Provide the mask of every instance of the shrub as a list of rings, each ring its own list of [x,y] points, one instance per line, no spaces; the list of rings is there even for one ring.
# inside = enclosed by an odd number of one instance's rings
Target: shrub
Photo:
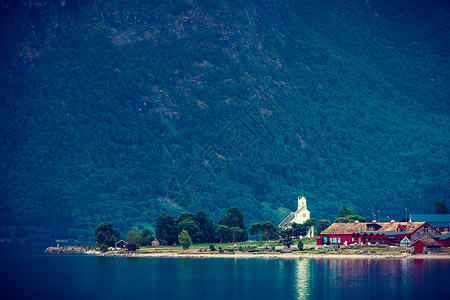
[[[298,250],[301,251],[303,250],[304,246],[302,241],[300,240],[298,244]]]
[[[216,251],[215,246],[214,245],[210,245],[210,250],[212,251]]]

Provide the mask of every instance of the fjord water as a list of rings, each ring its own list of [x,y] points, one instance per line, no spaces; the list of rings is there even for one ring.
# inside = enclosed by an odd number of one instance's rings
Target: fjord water
[[[269,259],[253,258],[249,259],[219,258],[146,258],[100,257],[84,255],[43,254],[44,246],[20,245],[0,245],[1,253],[0,264],[2,268],[0,285],[3,299],[156,299],[417,299],[427,297],[431,299],[436,296],[448,294],[450,279],[450,259],[348,259],[338,258],[326,259],[322,258],[308,259]]]

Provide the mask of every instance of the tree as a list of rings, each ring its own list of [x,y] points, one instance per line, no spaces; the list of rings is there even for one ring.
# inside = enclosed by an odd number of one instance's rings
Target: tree
[[[325,220],[323,219],[318,221],[318,225],[317,230],[319,234],[331,225],[331,222],[329,220]]]
[[[214,242],[215,236],[215,232],[213,223],[213,219],[207,218],[206,212],[200,211],[194,216],[195,223],[196,222],[200,229],[200,230],[203,234],[203,239],[201,242],[207,243]]]
[[[97,246],[102,247],[102,245],[106,245],[108,247],[113,247],[118,240],[120,239],[121,235],[119,230],[114,228],[113,227],[112,223],[108,222],[104,222],[99,224],[95,230],[95,241],[97,242]]]
[[[152,240],[154,239],[154,235],[153,231],[147,228],[146,228],[141,231],[142,236],[141,245],[145,246],[150,245]]]
[[[335,221],[335,223],[351,223],[356,221],[363,222],[370,222],[370,218],[365,218],[361,216],[357,215],[354,215],[353,209],[344,205],[342,205],[338,212],[338,216]]]
[[[192,242],[188,232],[186,230],[182,230],[182,231],[178,236],[178,240],[180,244],[184,250],[189,249],[192,244]]]
[[[254,223],[253,225],[252,223],[248,229],[248,232],[252,235],[254,235],[256,239],[257,242],[258,240],[258,236],[259,232],[262,232],[263,230],[261,226],[262,223]]]
[[[230,228],[229,228],[231,232],[232,236],[232,241],[234,244],[237,240],[238,242],[238,238],[241,237],[244,232],[244,230],[239,227],[232,227]]]
[[[194,221],[194,215],[192,213],[188,212],[185,212],[181,213],[179,217],[176,219],[176,223],[178,224],[186,220],[190,220]]]
[[[280,242],[282,242],[284,246],[286,246],[290,248],[290,246],[292,243],[292,236],[293,232],[292,228],[280,228],[279,232]]]
[[[291,226],[292,231],[292,235],[297,237],[303,235],[302,233],[303,229],[302,225],[294,222],[288,224]]]
[[[435,204],[436,214],[448,214],[450,213],[446,205],[447,203],[447,201],[445,200],[438,200],[434,202],[436,203]]]
[[[262,228],[264,232],[264,239],[267,241],[271,239],[275,234],[277,232],[277,228],[269,221],[262,223]]]
[[[352,208],[348,207],[347,207],[344,205],[342,205],[338,212],[338,217],[344,218],[350,216],[354,215],[353,214],[353,212]]]
[[[175,221],[173,217],[163,212],[156,220],[156,238],[163,244],[172,245],[176,243],[177,243],[177,235]]]
[[[242,229],[242,233],[238,236],[237,237],[237,241],[244,241],[248,239],[248,235],[246,229],[244,221],[244,216],[240,210],[236,207],[232,207],[227,210],[227,211],[225,215],[218,223],[220,225],[224,225],[229,227],[230,228],[234,227],[238,227]]]
[[[231,231],[229,227],[225,225],[218,225],[216,228],[216,239],[221,241],[219,243],[228,242],[232,240],[232,235]]]
[[[258,234],[263,231],[263,235],[262,239],[266,240],[270,240],[275,234],[277,232],[277,228],[269,221],[265,222],[257,223],[255,223],[251,225],[248,229],[249,233],[256,236],[256,240],[258,240]]]
[[[143,235],[142,237],[142,232],[137,230],[132,230],[127,233],[127,239],[128,245],[134,245],[138,247],[139,247],[142,245],[142,241]]]
[[[296,237],[302,236],[306,236],[311,227],[315,225],[316,220],[313,218],[311,219],[309,219],[302,224],[292,223],[291,222],[293,233],[292,231],[293,236],[298,236]]]
[[[185,229],[196,243],[200,243],[202,241],[203,237],[203,233],[201,232],[199,227],[193,219],[184,219],[184,220],[177,224],[177,232],[181,232]]]
[[[370,222],[370,218],[365,218],[358,215],[350,215],[352,216],[340,217],[336,218],[335,223],[352,223],[356,221],[361,222]]]

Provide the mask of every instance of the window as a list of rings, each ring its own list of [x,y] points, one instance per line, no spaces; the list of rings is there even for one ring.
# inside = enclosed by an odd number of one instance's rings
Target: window
[[[423,231],[424,233],[428,233],[429,231],[427,226],[424,226]]]
[[[306,214],[305,213],[301,216],[306,217]]]
[[[341,242],[341,238],[338,238],[338,242],[340,245]]]
[[[324,241],[326,244],[327,240],[327,236],[324,237]]]

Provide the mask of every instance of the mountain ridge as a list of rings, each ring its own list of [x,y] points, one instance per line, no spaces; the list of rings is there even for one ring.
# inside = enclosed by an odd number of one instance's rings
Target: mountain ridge
[[[22,34],[2,45],[13,45],[2,58],[2,133],[1,236],[55,236],[88,238],[98,222],[109,220],[123,231],[135,226],[150,226],[162,211],[177,214],[182,211],[204,210],[217,221],[228,207],[238,205],[244,213],[247,223],[269,220],[276,224],[284,218],[283,212],[295,208],[296,198],[303,187],[313,218],[332,218],[342,204],[353,206],[356,213],[366,216],[379,209],[384,217],[403,218],[405,207],[414,212],[431,212],[434,201],[449,196],[448,130],[449,126],[448,60],[449,27],[445,20],[450,11],[445,2],[433,1],[427,4],[409,0],[399,11],[398,3],[357,1],[351,4],[346,2],[264,1],[49,1],[21,1],[21,7],[3,5],[0,14],[12,20],[28,14]],[[27,39],[27,28],[34,27],[43,31]],[[2,40],[17,31],[3,30]],[[20,56],[28,46],[33,56]],[[60,21],[54,32],[56,15]]]

